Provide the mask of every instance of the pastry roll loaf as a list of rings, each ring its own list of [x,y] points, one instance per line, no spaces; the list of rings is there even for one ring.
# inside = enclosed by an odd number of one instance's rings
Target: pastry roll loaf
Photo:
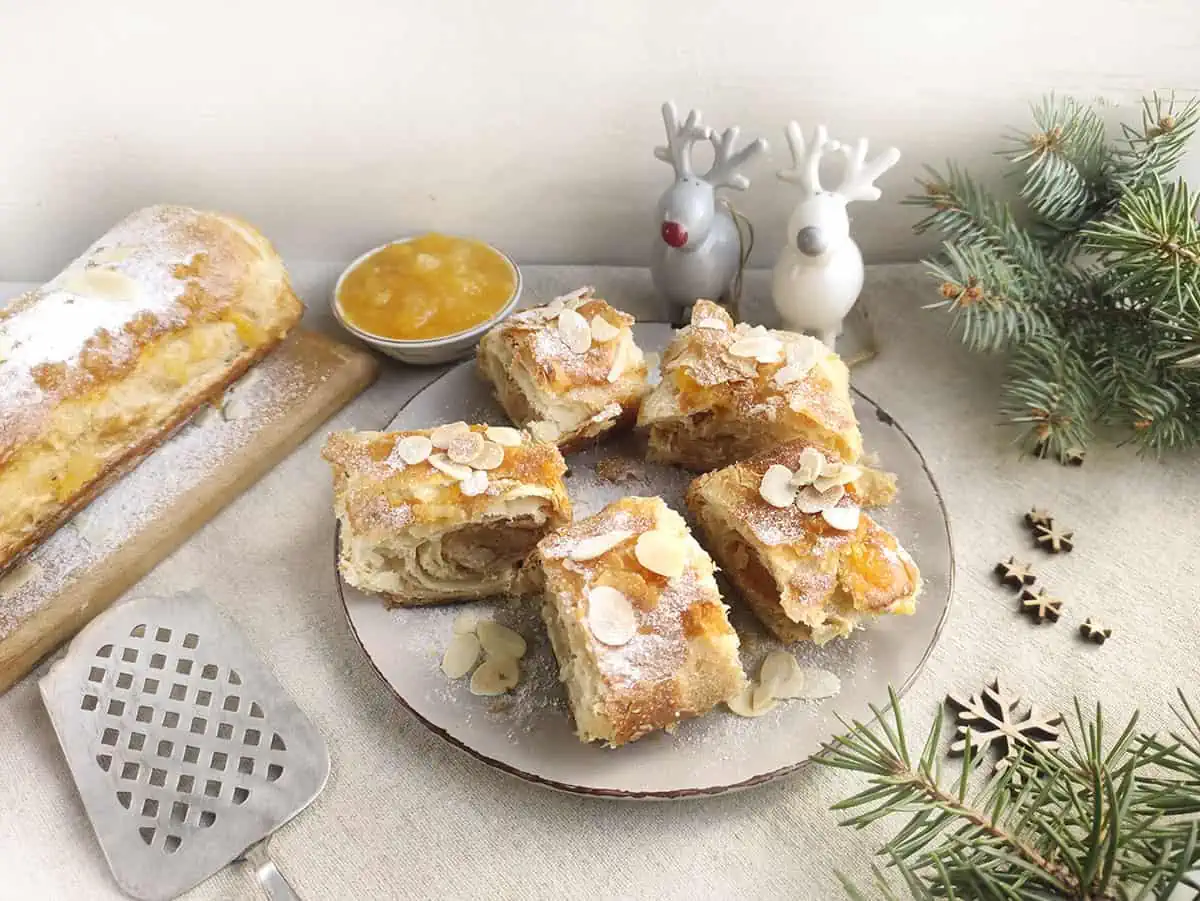
[[[792,442],[743,462],[700,476],[691,485],[686,499],[711,552],[734,587],[767,628],[783,641],[814,640],[818,645],[850,634],[854,628],[881,614],[912,614],[921,588],[919,569],[894,536],[860,509],[865,500],[858,485],[864,471],[802,442]]]
[[[728,622],[715,580],[713,562],[691,535],[682,517],[657,497],[627,497],[615,502],[597,514],[554,533],[540,542],[529,566],[537,568],[544,589],[542,612],[567,691],[579,739],[618,746],[660,729],[673,730],[680,720],[701,715],[744,689],[745,677],[739,661],[739,638]]]
[[[0,310],[0,570],[61,524],[207,402],[213,399],[279,343],[300,318],[303,308],[291,289],[282,261],[264,237],[248,225],[232,217],[175,206],[156,206],[137,211],[102,237],[56,278]]]
[[[393,605],[413,606],[493,597],[509,593],[528,553],[547,532],[571,520],[571,509],[562,478],[567,468],[557,448],[512,428],[455,423],[434,429],[403,432],[340,432],[330,435],[322,454],[333,467],[335,510],[341,528],[339,568],[346,581],[363,591],[379,594]]]
[[[718,305],[701,299],[693,308],[691,324],[679,332],[662,356],[662,380],[642,404],[637,425],[649,429],[649,459],[703,471],[723,466],[798,437],[830,450],[843,459],[854,462],[862,452],[862,442],[849,394],[848,370],[836,354],[814,338],[789,332],[735,324],[726,311]]]
[[[478,347],[479,370],[492,384],[498,400],[514,423],[527,428],[538,438],[556,443],[566,454],[611,431],[632,425],[642,398],[648,388],[648,372],[643,353],[633,339],[633,318],[595,297],[589,287],[547,305],[516,313],[487,333]]]

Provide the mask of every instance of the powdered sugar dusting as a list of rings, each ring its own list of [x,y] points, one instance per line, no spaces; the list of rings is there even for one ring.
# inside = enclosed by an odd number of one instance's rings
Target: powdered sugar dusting
[[[253,371],[260,374],[243,388],[240,382],[229,390],[252,412],[249,416],[228,422],[218,415],[198,415],[121,480],[30,553],[27,560],[37,568],[34,576],[13,592],[0,598],[0,641],[4,640],[51,600],[70,590],[72,585],[136,535],[155,527],[156,522],[181,498],[200,486],[299,401],[313,392],[313,379],[277,350]]]
[[[0,408],[10,414],[41,399],[43,393],[34,378],[34,368],[40,364],[76,361],[88,340],[104,332],[111,340],[104,353],[119,362],[136,349],[127,328],[137,317],[149,314],[166,323],[184,314],[176,305],[188,283],[176,275],[176,268],[189,265],[204,246],[190,235],[185,225],[199,213],[185,208],[153,207],[138,211],[104,235],[55,279],[14,302],[7,314],[0,312],[0,345],[7,351],[0,356]],[[114,293],[104,287],[122,280],[131,290]],[[119,273],[124,279],[91,277],[99,273]]]

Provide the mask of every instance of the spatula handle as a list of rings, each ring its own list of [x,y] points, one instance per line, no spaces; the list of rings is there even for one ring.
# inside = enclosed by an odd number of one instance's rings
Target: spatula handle
[[[266,897],[273,901],[302,901],[269,856],[265,840],[250,848],[246,853],[245,858],[254,868],[256,878]]]

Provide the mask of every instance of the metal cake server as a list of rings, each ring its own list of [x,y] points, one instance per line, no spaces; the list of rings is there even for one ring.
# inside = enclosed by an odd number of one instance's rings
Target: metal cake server
[[[298,897],[267,855],[267,837],[315,800],[327,780],[331,763],[323,738],[254,653],[244,635],[210,601],[195,593],[123,602],[95,620],[74,638],[65,656],[39,681],[41,693],[95,832],[116,881],[127,894],[144,901],[163,901],[180,895],[235,860],[247,859],[267,897],[289,901]]]

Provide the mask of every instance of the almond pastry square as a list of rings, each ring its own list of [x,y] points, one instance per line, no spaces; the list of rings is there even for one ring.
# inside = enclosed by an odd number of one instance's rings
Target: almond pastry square
[[[746,681],[739,659],[739,639],[730,625],[715,581],[713,562],[691,535],[682,517],[657,497],[625,497],[602,510],[541,540],[530,562],[543,588],[543,615],[566,688],[578,735],[583,742],[600,741],[615,747],[638,739],[656,730],[673,730],[680,720],[701,715],[744,689]]]
[[[566,453],[616,429],[631,426],[648,385],[648,371],[643,354],[632,334],[633,317],[617,310],[585,288],[543,306],[516,313],[489,331],[480,342],[477,359],[480,372],[491,382],[498,400],[514,423],[527,428],[538,438],[556,443]]]
[[[783,641],[811,640],[819,644],[848,635],[857,627],[880,614],[913,614],[922,583],[917,566],[895,537],[860,509],[864,501],[859,484],[863,471],[799,440],[693,480],[686,499],[708,547],[733,586],[770,632]]]
[[[339,570],[347,582],[361,590],[382,596],[390,605],[413,606],[487,598],[508,593],[528,553],[547,532],[571,520],[571,508],[563,481],[565,462],[556,448],[514,428],[455,423],[433,429],[389,433],[347,431],[331,433],[321,453],[333,468],[335,512],[340,526]]]
[[[649,459],[705,471],[724,466],[790,440],[803,439],[833,452],[842,459],[855,462],[862,452],[862,442],[849,393],[849,370],[835,353],[814,338],[790,332],[768,330],[760,326],[735,325],[728,313],[714,302],[702,300],[695,304],[690,325],[680,330],[662,356],[662,379],[642,405],[637,424],[649,429]]]

